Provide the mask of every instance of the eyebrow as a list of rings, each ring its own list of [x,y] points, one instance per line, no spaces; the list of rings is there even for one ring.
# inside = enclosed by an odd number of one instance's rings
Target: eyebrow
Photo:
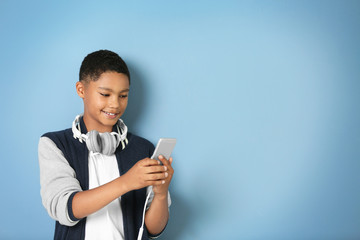
[[[112,92],[115,92],[110,88],[102,87],[98,87],[98,89],[104,90]],[[129,89],[125,89],[121,91],[120,92],[120,93],[127,92],[129,92]]]

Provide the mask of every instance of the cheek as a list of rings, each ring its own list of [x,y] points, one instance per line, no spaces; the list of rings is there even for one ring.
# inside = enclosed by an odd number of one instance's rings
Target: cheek
[[[89,108],[95,109],[102,108],[106,105],[106,101],[103,101],[105,100],[95,95],[90,96],[87,100],[86,98],[86,103]]]
[[[119,104],[119,106],[122,110],[123,112],[127,106],[128,100],[126,99],[120,99]]]
[[[125,109],[126,108],[128,103],[128,99],[125,99],[122,103],[122,108]]]

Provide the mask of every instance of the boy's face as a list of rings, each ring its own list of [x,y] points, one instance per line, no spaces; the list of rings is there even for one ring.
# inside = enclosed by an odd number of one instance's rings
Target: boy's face
[[[76,89],[79,96],[83,99],[84,105],[84,121],[88,131],[95,130],[102,132],[111,132],[113,125],[115,125],[124,112],[127,106],[129,89],[129,81],[127,75],[111,71],[109,71],[101,74],[97,81],[81,82],[76,82]]]

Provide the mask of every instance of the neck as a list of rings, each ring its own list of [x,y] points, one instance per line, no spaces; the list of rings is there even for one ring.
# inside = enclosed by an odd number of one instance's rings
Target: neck
[[[106,132],[112,132],[113,128],[113,126],[102,126],[98,123],[96,121],[92,120],[85,115],[84,114],[83,119],[84,123],[87,130],[89,132],[93,130],[95,130],[101,133]]]

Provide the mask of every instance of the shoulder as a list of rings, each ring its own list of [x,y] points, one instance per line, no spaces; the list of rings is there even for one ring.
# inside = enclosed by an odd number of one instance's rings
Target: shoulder
[[[75,141],[76,139],[75,140],[73,136],[72,129],[70,128],[67,129],[59,131],[48,132],[42,135],[41,138],[41,139],[46,138],[48,138],[54,142],[57,147],[62,150],[62,151],[70,146],[74,145],[78,146],[76,145],[80,142],[79,141]]]
[[[47,137],[53,140],[67,138],[70,136],[72,136],[72,132],[71,128],[69,128],[67,129],[58,131],[48,132],[42,135],[41,137]]]

